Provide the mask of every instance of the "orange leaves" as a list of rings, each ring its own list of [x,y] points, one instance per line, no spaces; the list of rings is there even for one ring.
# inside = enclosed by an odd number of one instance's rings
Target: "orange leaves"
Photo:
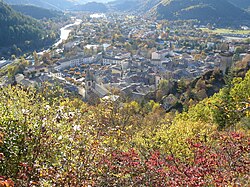
[[[94,106],[90,106],[77,99],[61,98],[53,97],[53,93],[48,95],[49,101],[43,96],[31,91],[22,91],[17,88],[11,91],[7,87],[6,92],[0,99],[0,122],[1,126],[0,139],[0,144],[4,142],[3,148],[0,153],[0,173],[8,177],[0,179],[0,187],[13,186],[12,180],[7,180],[10,174],[17,173],[13,178],[16,186],[24,186],[28,184],[32,186],[79,186],[91,184],[95,186],[200,186],[205,183],[209,183],[225,181],[237,176],[237,172],[247,177],[249,158],[248,160],[249,145],[246,141],[246,137],[238,133],[224,134],[214,137],[217,131],[211,116],[216,115],[211,111],[221,112],[218,117],[226,117],[225,112],[231,116],[232,108],[222,101],[223,93],[207,100],[185,113],[165,115],[158,104],[152,101],[142,106],[134,101],[126,104],[104,102]],[[193,139],[197,136],[197,140],[191,144],[185,140]],[[234,168],[226,163],[234,163]],[[29,112],[21,112],[25,108]],[[209,177],[213,182],[206,181]],[[50,90],[43,90],[47,94]]]
[[[0,187],[14,187],[14,182],[10,179],[5,179],[4,177],[0,177]]]
[[[0,146],[3,142],[4,134],[0,132]]]

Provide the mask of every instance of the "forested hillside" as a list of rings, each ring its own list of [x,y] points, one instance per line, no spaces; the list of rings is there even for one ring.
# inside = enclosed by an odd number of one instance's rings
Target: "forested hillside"
[[[112,1],[108,3],[113,9],[120,11],[131,11],[144,12],[144,13],[150,10],[151,9],[161,1],[159,0],[115,0],[117,1]]]
[[[246,12],[250,7],[248,0],[186,0],[126,0],[118,0],[108,3],[112,8],[119,11],[127,11],[144,13],[147,12],[147,14],[151,13],[159,19],[178,20],[185,20],[194,19],[198,20],[202,23],[215,23],[221,26],[224,26],[230,24],[234,25],[245,24],[249,24],[250,14]]]
[[[249,9],[250,7],[250,1],[248,0],[227,0],[230,2],[236,6],[237,6],[243,9]]]
[[[154,101],[140,105],[136,102],[122,103],[104,100],[95,106],[90,106],[80,100],[66,97],[61,90],[45,85],[39,90],[10,86],[0,90],[0,181],[0,186],[51,186],[167,186],[249,186],[250,168],[249,169],[250,147],[249,140],[250,118],[250,70],[244,78],[237,77],[232,80],[217,94],[200,102],[185,112],[179,114],[173,113],[167,113]]]
[[[101,3],[94,2],[90,2],[82,5],[77,5],[71,8],[70,9],[70,10],[77,11],[85,11],[90,12],[105,13],[108,11],[108,7],[105,4]]]
[[[4,51],[1,51],[3,56],[7,56],[13,54],[17,54],[28,49],[32,49],[36,48],[37,49],[50,44],[56,39],[57,35],[50,30],[46,30],[48,25],[43,24],[43,23],[29,17],[23,15],[13,10],[11,7],[0,1],[0,39],[0,51],[1,49]],[[10,46],[13,49],[9,50]],[[6,50],[3,49],[6,48]]]
[[[4,0],[6,3],[14,5],[31,5],[40,7],[48,9],[59,10],[64,10],[73,6],[74,5],[73,1],[67,0]]]
[[[31,16],[32,17],[36,19],[42,19],[44,18],[49,19],[54,18],[59,16],[63,16],[63,14],[62,12],[46,9],[31,5],[12,5],[11,7],[16,11],[17,11],[25,15]]]
[[[196,19],[202,22],[207,23],[214,23],[223,24],[231,22],[232,23],[241,22],[245,20],[249,20],[250,15],[239,8],[230,3],[226,0],[189,0],[185,1],[179,0],[163,0],[157,7],[156,11],[159,18],[164,19],[172,19],[170,20],[177,19]]]

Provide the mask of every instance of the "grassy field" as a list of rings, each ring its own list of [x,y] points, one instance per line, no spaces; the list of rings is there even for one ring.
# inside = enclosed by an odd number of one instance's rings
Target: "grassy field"
[[[217,34],[242,34],[246,35],[250,34],[250,30],[239,30],[223,29],[219,29],[211,30],[207,28],[202,28],[201,30],[205,32],[207,32]]]

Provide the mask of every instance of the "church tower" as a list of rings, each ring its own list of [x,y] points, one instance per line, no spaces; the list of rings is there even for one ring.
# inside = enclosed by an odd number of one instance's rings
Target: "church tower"
[[[85,99],[88,99],[89,95],[93,90],[95,87],[95,83],[93,75],[91,74],[89,70],[88,69],[85,79]]]

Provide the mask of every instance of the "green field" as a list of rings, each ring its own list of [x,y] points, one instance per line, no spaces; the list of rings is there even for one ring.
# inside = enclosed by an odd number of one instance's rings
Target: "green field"
[[[242,34],[246,35],[250,34],[250,30],[240,30],[224,29],[217,29],[211,30],[207,28],[202,28],[200,29],[204,32],[207,32],[217,34]]]

